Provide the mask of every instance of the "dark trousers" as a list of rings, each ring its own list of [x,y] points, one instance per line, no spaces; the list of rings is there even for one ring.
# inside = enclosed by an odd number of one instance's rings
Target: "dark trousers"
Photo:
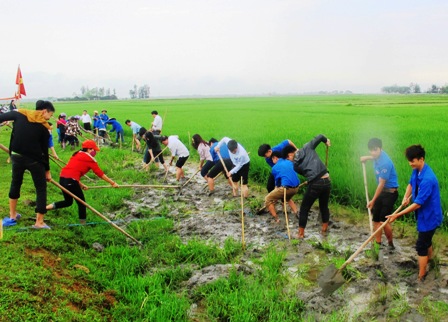
[[[25,170],[28,170],[31,174],[36,191],[36,206],[35,210],[37,213],[44,214],[46,213],[47,193],[47,189],[46,172],[44,164],[36,161],[26,156],[14,154],[11,154],[12,168],[12,177],[9,195],[9,199],[19,199],[21,186],[23,182],[23,177]]]
[[[158,154],[159,156],[153,161],[155,162],[159,162],[162,164],[164,164],[163,154],[159,152],[161,152],[161,150],[159,150],[153,149],[153,154],[155,158]],[[147,164],[152,160],[151,155],[150,155],[148,146],[147,145],[145,151],[144,155],[143,162]]]
[[[331,182],[329,178],[324,179],[320,178],[309,183],[306,191],[303,197],[299,213],[299,227],[306,228],[309,212],[314,202],[319,198],[319,205],[320,211],[322,218],[322,223],[328,223],[330,215],[328,206],[331,189]]]
[[[213,168],[214,164],[214,162],[212,161],[206,160],[206,161],[201,170],[201,176],[204,177],[207,175],[211,168]]]
[[[83,126],[85,130],[90,131],[91,131],[91,123],[83,123]]]
[[[85,198],[81,188],[78,181],[72,179],[60,177],[59,183],[65,188],[78,197],[85,202]],[[55,205],[54,209],[66,208],[73,204],[73,197],[63,191],[64,201],[59,201],[54,204]],[[77,200],[78,207],[78,211],[79,219],[86,219],[86,206]]]

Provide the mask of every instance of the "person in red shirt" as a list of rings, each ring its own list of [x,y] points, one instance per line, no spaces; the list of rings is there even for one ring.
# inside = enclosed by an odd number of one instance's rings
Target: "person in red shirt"
[[[93,140],[85,140],[82,145],[82,149],[74,153],[65,167],[61,170],[59,183],[65,188],[84,201],[85,201],[84,195],[82,190],[88,190],[87,186],[80,182],[81,177],[91,170],[99,177],[110,184],[115,188],[119,187],[119,185],[104,174],[98,165],[95,159],[96,152],[100,150]],[[71,206],[74,198],[63,191],[64,200],[52,203],[47,205],[46,209],[49,210],[59,209]],[[79,218],[81,224],[86,224],[86,206],[81,203],[82,202],[77,201]]]

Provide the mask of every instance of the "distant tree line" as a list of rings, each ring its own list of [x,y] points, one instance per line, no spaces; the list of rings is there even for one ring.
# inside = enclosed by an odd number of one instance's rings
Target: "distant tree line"
[[[403,86],[395,85],[382,87],[381,90],[383,93],[387,93],[389,94],[394,93],[403,94],[418,93],[422,93],[421,88],[418,84],[411,83],[409,86]],[[434,84],[429,88],[427,89],[425,93],[442,94],[448,94],[448,85],[442,86],[440,87]]]
[[[80,90],[81,94],[73,93],[73,97],[59,98],[58,97],[58,101],[76,101],[99,100],[117,100],[118,98],[116,95],[116,91],[114,88],[111,92],[110,88],[105,89],[104,87],[98,88],[99,87],[91,88],[87,86],[82,86]]]
[[[131,99],[145,99],[149,98],[150,94],[150,89],[149,85],[146,84],[141,86],[134,85],[133,89],[129,90],[129,94]]]

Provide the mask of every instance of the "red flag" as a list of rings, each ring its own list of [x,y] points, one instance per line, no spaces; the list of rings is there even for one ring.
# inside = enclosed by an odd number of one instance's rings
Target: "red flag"
[[[18,86],[18,92],[19,98],[22,95],[26,96],[26,93],[25,88],[23,82],[23,80],[21,70],[19,65],[16,78],[16,83]]]

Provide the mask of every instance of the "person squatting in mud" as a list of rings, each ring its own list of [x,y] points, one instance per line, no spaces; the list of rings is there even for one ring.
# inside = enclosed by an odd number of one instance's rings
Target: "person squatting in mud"
[[[309,213],[312,206],[316,199],[319,199],[319,207],[322,219],[322,228],[321,232],[324,234],[327,232],[330,214],[328,205],[331,191],[331,182],[327,167],[325,165],[320,159],[315,150],[317,146],[321,143],[331,146],[330,140],[323,135],[320,134],[306,144],[300,149],[295,152],[294,159],[295,171],[307,178],[307,189],[303,197],[298,217],[299,222],[298,237],[299,239],[303,239]]]
[[[440,190],[438,180],[432,169],[425,162],[425,149],[420,145],[412,145],[406,149],[405,154],[410,166],[413,170],[401,204],[408,207],[395,214],[387,216],[391,223],[399,217],[414,211],[416,217],[418,236],[416,244],[416,249],[418,256],[419,273],[418,274],[418,281],[424,281],[427,273],[427,265],[433,254],[432,239],[437,228],[441,225],[443,218],[440,195]],[[411,195],[413,203],[409,205]]]
[[[74,153],[65,167],[61,170],[59,183],[65,188],[85,202],[85,198],[82,190],[88,190],[87,186],[80,182],[80,178],[91,170],[100,178],[110,184],[115,188],[119,187],[119,185],[107,176],[99,167],[95,158],[96,152],[100,150],[93,140],[85,140],[82,145],[82,149]],[[52,203],[46,206],[46,210],[51,210],[65,208],[71,206],[74,198],[70,195],[63,191],[64,200]],[[77,200],[78,208],[78,213],[80,224],[86,224],[86,206]]]
[[[272,152],[277,152],[282,153],[282,150],[289,145],[293,147],[295,151],[297,148],[291,140],[287,139],[277,145],[273,147],[272,147],[268,144],[261,144],[258,150],[258,154],[260,157],[264,157],[267,164],[272,168],[274,164],[272,160]],[[266,189],[267,189],[268,193],[272,191],[276,187],[274,178],[271,172],[268,178]]]
[[[231,170],[227,169],[228,172],[226,173],[227,177],[231,177],[233,182],[232,186],[233,192],[233,196],[237,197],[238,183],[242,177],[242,181],[243,180],[241,188],[242,193],[244,198],[247,198],[249,194],[248,183],[248,177],[250,166],[250,159],[248,154],[242,145],[235,141],[227,137],[223,137],[215,147],[215,151],[219,152],[222,145],[226,144],[228,149],[230,153],[230,157],[231,161],[234,166]]]
[[[367,208],[372,209],[374,228],[375,232],[386,220],[385,217],[393,212],[395,202],[398,198],[398,179],[394,164],[386,152],[382,148],[382,141],[377,138],[373,138],[368,141],[368,148],[371,155],[365,156],[361,156],[360,161],[364,163],[369,160],[374,160],[373,167],[377,183],[377,187],[374,195],[371,200],[367,203]],[[394,249],[392,226],[388,222],[384,228],[384,233],[388,241],[389,249]],[[376,236],[376,243],[381,246],[382,233],[380,231]]]
[[[300,181],[294,169],[294,166],[292,160],[288,159],[289,150],[285,150],[283,154],[277,151],[273,151],[270,156],[274,165],[272,168],[272,175],[274,179],[275,187],[265,198],[265,206],[273,217],[276,223],[280,222],[275,209],[275,205],[277,201],[286,199],[294,214],[298,213],[297,207],[292,199],[293,196],[298,192]],[[291,148],[293,153],[297,150],[292,146],[287,145],[285,149]]]
[[[168,137],[163,135],[160,139],[163,144],[168,147],[172,155],[169,164],[171,166],[176,156],[178,158],[175,165],[176,167],[176,179],[179,183],[179,181],[185,179],[184,172],[182,168],[185,163],[189,157],[189,152],[185,145],[180,141],[177,135],[173,135]]]
[[[206,174],[205,178],[206,178],[209,190],[209,197],[215,193],[215,186],[214,184],[215,180],[220,173],[223,173],[226,178],[227,178],[230,185],[233,190],[233,183],[230,177],[227,177],[224,167],[220,160],[219,156],[215,148],[218,144],[218,142],[215,138],[211,138],[209,142],[210,148],[210,153],[213,161],[213,165],[209,172]],[[229,169],[233,168],[233,164],[230,158],[229,151],[226,144],[224,144],[219,148],[219,152],[224,163],[226,168]]]

